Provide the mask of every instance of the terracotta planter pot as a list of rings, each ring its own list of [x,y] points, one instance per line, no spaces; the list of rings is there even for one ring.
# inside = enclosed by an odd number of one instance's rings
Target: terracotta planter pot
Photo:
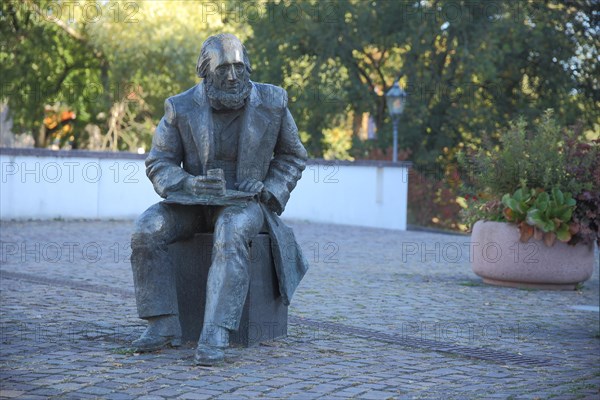
[[[592,276],[595,259],[594,246],[583,245],[571,246],[558,241],[551,247],[546,246],[543,242],[532,238],[528,243],[522,243],[519,239],[519,231],[516,225],[510,223],[479,221],[474,225],[471,239],[473,270],[486,283],[496,285],[522,288],[572,290],[576,288],[577,284],[585,281]]]

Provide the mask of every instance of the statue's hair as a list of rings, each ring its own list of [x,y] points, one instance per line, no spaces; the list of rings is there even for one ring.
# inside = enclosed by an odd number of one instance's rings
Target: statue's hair
[[[196,71],[198,76],[205,79],[209,71],[211,58],[222,45],[223,41],[230,40],[239,43],[243,51],[243,59],[246,69],[249,74],[252,72],[252,68],[249,59],[246,48],[235,35],[227,33],[221,33],[208,37],[205,41],[202,46],[200,54],[197,61]]]

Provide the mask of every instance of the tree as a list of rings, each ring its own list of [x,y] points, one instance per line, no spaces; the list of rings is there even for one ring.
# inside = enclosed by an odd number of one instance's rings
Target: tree
[[[304,131],[313,155],[320,155],[322,131],[340,123],[339,113],[352,112],[355,116],[367,111],[374,116],[380,133],[378,140],[386,148],[391,135],[383,95],[398,76],[409,94],[409,102],[400,124],[400,145],[413,151],[413,160],[420,165],[433,165],[444,153],[453,154],[452,148],[478,144],[484,133],[492,134],[519,115],[539,115],[543,109],[554,108],[561,123],[570,124],[581,118],[588,130],[598,123],[598,51],[594,36],[598,28],[594,24],[592,1],[562,3],[552,1],[478,2],[447,0],[420,2],[347,0],[340,2],[270,2],[272,11],[252,24],[254,34],[250,43],[265,80],[269,79],[289,89],[315,87],[337,94],[334,105],[312,100],[294,103],[300,129]]]
[[[76,114],[75,131],[79,132],[78,142],[85,145],[84,128],[87,124],[101,125],[105,146],[113,150],[135,150],[139,147],[149,148],[154,126],[162,116],[164,99],[195,85],[197,81],[194,67],[202,43],[209,35],[223,31],[234,32],[244,40],[249,31],[238,21],[225,21],[221,12],[212,8],[212,3],[187,1],[156,1],[128,2],[118,1],[94,2],[12,0],[2,3],[0,18],[0,33],[9,39],[0,51],[0,61],[2,65],[3,89],[0,98],[7,98],[14,122],[15,129],[36,132],[42,125],[45,106],[59,103],[69,106]],[[36,142],[38,146],[46,145],[46,139],[41,134]]]
[[[1,97],[7,100],[16,129],[22,131],[40,132],[36,137],[36,143],[39,147],[45,144],[46,138],[42,123],[44,116],[44,105],[51,103],[67,103],[78,111],[80,118],[87,119],[93,111],[105,108],[109,102],[105,96],[93,100],[82,94],[82,89],[91,80],[102,82],[100,87],[104,88],[108,82],[108,60],[104,54],[88,40],[81,30],[77,30],[56,16],[57,10],[46,9],[47,2],[17,1],[2,2],[0,10],[0,33],[6,40],[0,50],[0,66],[3,79]]]
[[[84,125],[100,125],[105,136],[111,123],[119,134],[110,141],[112,149],[148,148],[153,126],[162,115],[163,99],[195,84],[194,64],[203,39],[214,33],[227,30],[245,40],[255,69],[251,79],[281,85],[288,90],[292,111],[311,155],[365,156],[369,149],[358,139],[349,151],[344,132],[356,131],[363,113],[370,113],[378,129],[377,147],[387,149],[391,141],[391,129],[383,95],[397,78],[409,94],[408,105],[400,123],[400,147],[411,150],[413,161],[425,167],[451,157],[458,148],[477,145],[485,133],[492,135],[520,115],[530,118],[552,107],[560,124],[570,125],[580,118],[586,130],[600,129],[598,68],[597,17],[593,0],[568,2],[546,1],[475,2],[467,0],[393,1],[291,1],[245,2],[159,1],[125,2],[119,1],[85,2],[33,0],[3,2],[0,9],[0,32],[5,39],[0,50],[0,66],[3,79],[0,97],[8,100],[16,131],[40,131],[46,105],[61,103],[75,112],[74,132],[84,136]],[[40,134],[38,145],[44,145],[45,138]]]

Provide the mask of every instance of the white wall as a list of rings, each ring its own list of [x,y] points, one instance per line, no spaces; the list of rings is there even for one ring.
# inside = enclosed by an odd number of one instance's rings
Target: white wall
[[[105,219],[134,218],[160,198],[154,191],[145,174],[143,159],[133,159],[12,155],[0,154],[0,219],[21,218],[47,219],[52,218],[96,218]]]
[[[146,177],[143,155],[82,152],[55,152],[42,150],[2,149],[0,153],[0,219],[96,218],[101,219],[134,218],[151,205],[161,200]],[[362,162],[357,163],[316,161],[310,162],[292,195],[283,217],[318,222],[344,224],[405,230],[408,180],[408,164],[394,167],[389,163]]]
[[[408,178],[408,167],[382,167],[362,165],[349,165],[345,163],[332,164],[321,161],[307,166],[302,178],[293,192],[284,214],[285,218],[304,219],[311,221],[406,230],[406,221]]]

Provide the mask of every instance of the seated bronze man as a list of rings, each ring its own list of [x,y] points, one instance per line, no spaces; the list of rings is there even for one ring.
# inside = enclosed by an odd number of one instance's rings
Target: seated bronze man
[[[165,113],[156,130],[151,150],[146,160],[147,174],[158,194],[166,200],[152,206],[137,219],[131,243],[132,251],[131,259],[139,317],[148,321],[147,329],[133,345],[137,351],[152,351],[171,345],[181,345],[181,328],[179,323],[175,273],[168,251],[169,244],[191,237],[198,232],[214,232],[213,254],[206,289],[205,317],[195,356],[198,365],[212,365],[223,360],[230,332],[238,329],[249,284],[248,264],[249,243],[261,230],[266,230],[275,241],[290,237],[286,226],[278,219],[305,167],[307,152],[299,140],[297,128],[287,106],[287,93],[280,87],[252,82],[249,77],[252,70],[246,50],[238,38],[230,34],[210,36],[204,43],[197,64],[197,74],[204,80],[194,87],[165,101]],[[289,243],[279,243],[280,248],[285,248],[286,256],[273,254],[281,293],[286,305],[308,266],[295,241],[295,256],[289,257]]]

